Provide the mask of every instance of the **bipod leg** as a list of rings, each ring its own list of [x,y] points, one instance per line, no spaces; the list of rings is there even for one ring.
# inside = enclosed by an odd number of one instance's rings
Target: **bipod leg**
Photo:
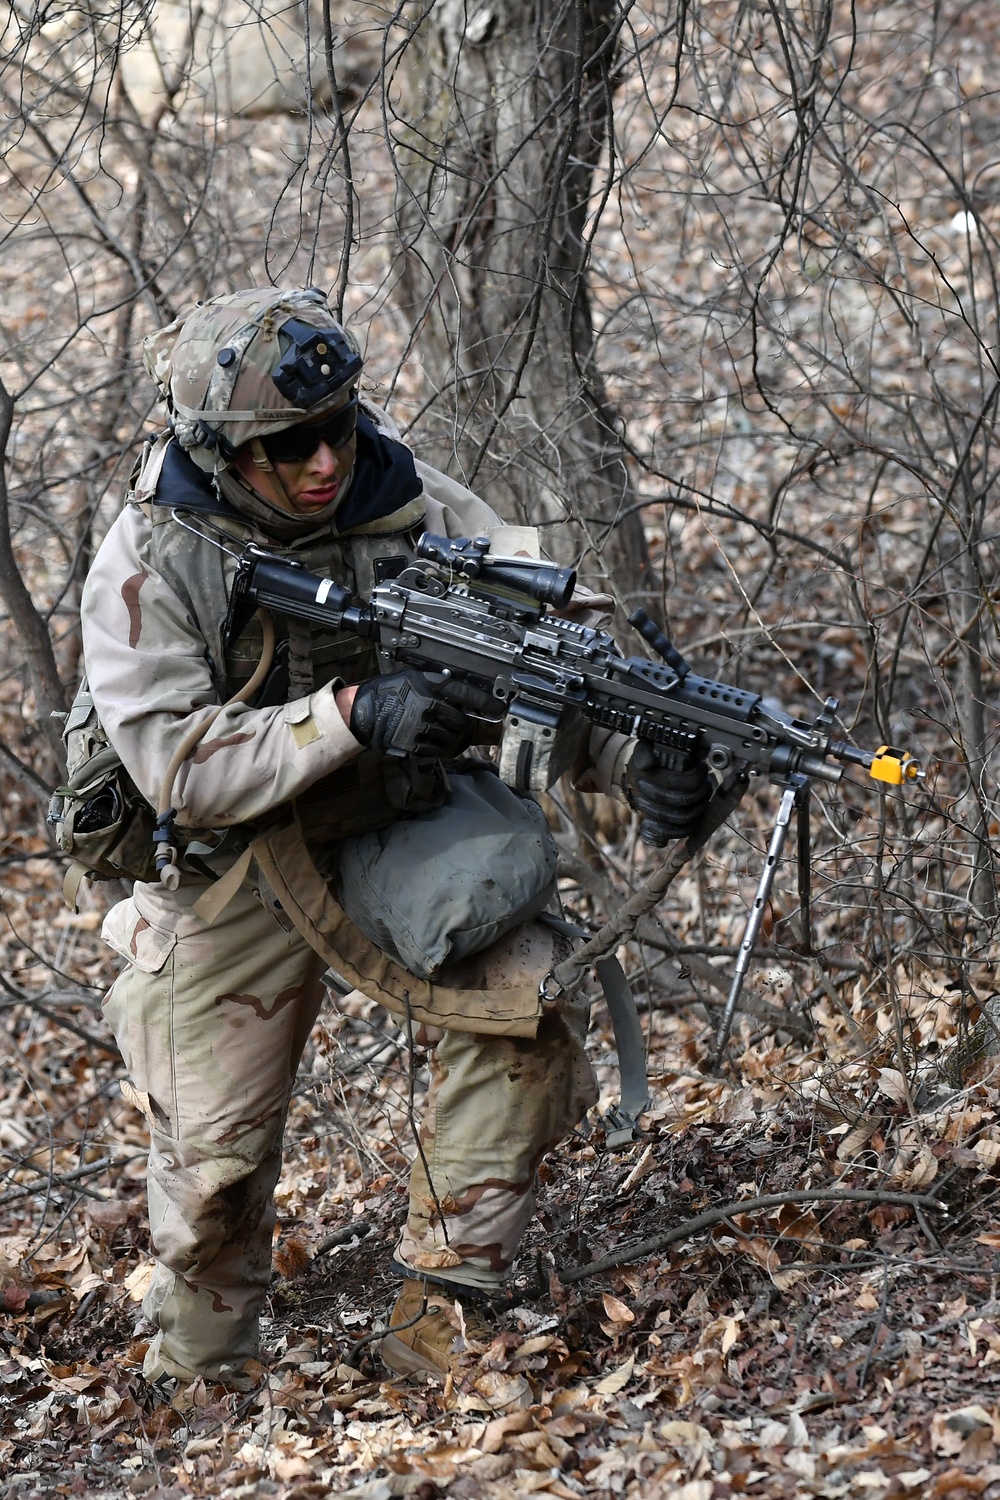
[[[810,782],[806,780],[798,790],[795,803],[797,812],[797,866],[802,950],[805,956],[812,955],[811,928],[811,829]]]
[[[717,1068],[728,1041],[747,968],[761,927],[764,911],[772,889],[775,874],[788,831],[792,810],[799,792],[799,785],[790,785],[784,790],[754,901],[735,963],[733,980],[719,1027],[710,1064],[713,1070]]]

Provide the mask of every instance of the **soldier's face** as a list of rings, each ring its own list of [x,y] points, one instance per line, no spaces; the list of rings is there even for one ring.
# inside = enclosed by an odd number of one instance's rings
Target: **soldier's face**
[[[276,462],[273,467],[285,491],[285,497],[281,494],[270,473],[256,464],[249,443],[238,449],[235,466],[242,478],[260,495],[278,508],[297,515],[305,515],[323,510],[334,502],[353,469],[356,453],[356,436],[352,435],[346,443],[335,447],[321,441],[311,456],[299,462]]]

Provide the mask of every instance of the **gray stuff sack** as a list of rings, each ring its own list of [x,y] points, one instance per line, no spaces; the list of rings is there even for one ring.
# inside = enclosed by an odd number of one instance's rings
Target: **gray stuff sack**
[[[532,800],[518,796],[491,770],[481,767],[449,774],[450,792],[443,807],[416,817],[402,819],[383,829],[343,840],[332,882],[340,905],[359,929],[382,950],[420,978],[434,979],[447,965],[477,953],[544,910],[554,890],[558,852],[541,808]]]

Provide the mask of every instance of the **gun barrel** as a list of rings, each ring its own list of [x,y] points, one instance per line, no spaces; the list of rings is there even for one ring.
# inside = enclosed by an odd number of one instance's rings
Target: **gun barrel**
[[[842,741],[833,741],[830,745],[830,754],[845,763],[858,765],[868,769],[872,761],[872,753],[858,748]]]
[[[800,774],[834,784],[839,783],[843,776],[844,771],[842,766],[832,764],[820,754],[809,752],[802,752],[798,760],[796,769]]]
[[[925,774],[916,758],[909,753],[884,744],[874,752],[862,750],[840,741],[830,744],[830,753],[840,760],[861,766],[868,771],[872,779],[890,785],[903,785],[908,781],[923,780]]]

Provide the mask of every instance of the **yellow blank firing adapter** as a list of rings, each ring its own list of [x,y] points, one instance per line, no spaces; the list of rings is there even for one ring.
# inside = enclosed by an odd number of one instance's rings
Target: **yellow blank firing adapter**
[[[882,746],[875,752],[868,770],[872,778],[878,781],[893,785],[902,785],[905,781],[923,779],[924,773],[916,759],[908,753],[888,746]]]

